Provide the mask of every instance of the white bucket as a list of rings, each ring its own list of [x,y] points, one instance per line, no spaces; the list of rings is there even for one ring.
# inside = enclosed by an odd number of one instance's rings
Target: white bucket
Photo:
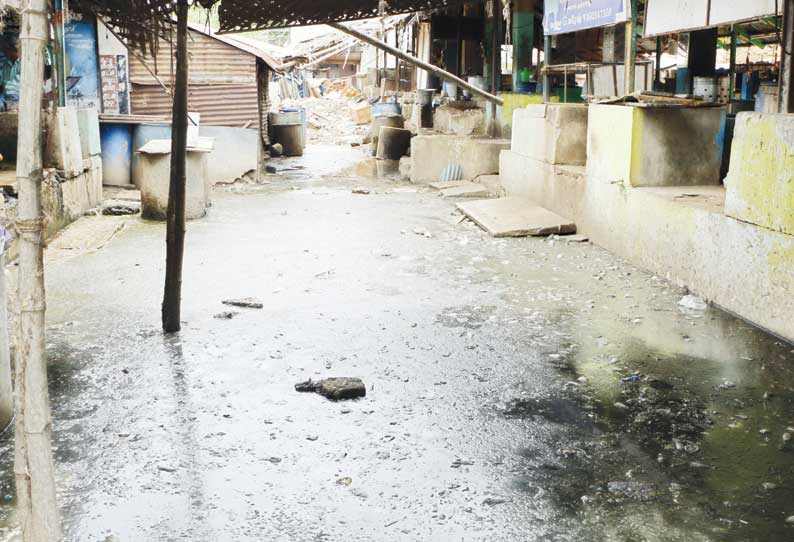
[[[717,102],[719,99],[719,88],[718,79],[714,77],[695,77],[694,82],[693,95],[702,97],[705,102]]]

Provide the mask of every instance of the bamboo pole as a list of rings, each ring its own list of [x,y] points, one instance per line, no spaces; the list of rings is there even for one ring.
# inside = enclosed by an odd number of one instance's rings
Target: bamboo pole
[[[41,208],[40,190],[42,179],[42,137],[41,108],[43,88],[45,47],[48,39],[48,0],[24,0],[21,5],[21,64],[17,175],[19,194],[17,229],[19,236],[19,317],[16,364],[16,392],[15,477],[17,493],[17,511],[21,525],[23,542],[60,542],[63,538],[60,514],[57,503],[51,440],[51,423],[45,352],[45,294],[42,239],[44,224]]]
[[[174,333],[181,330],[181,303],[182,281],[186,220],[186,167],[188,116],[188,57],[187,50],[188,0],[177,0],[177,60],[172,121],[172,135],[171,168],[167,217],[167,251],[166,274],[162,312],[163,329],[167,333]]]
[[[490,102],[503,105],[504,101],[500,98],[472,85],[460,78],[448,72],[401,51],[381,41],[355,29],[350,28],[339,23],[329,23],[328,25],[340,31],[348,34],[379,49],[383,50],[412,65],[420,68],[446,81],[456,85],[486,99]]]
[[[5,275],[4,236],[4,231],[0,226],[0,431],[4,430],[12,422],[14,409],[13,400],[12,373],[11,368],[9,344],[7,310],[7,296]]]

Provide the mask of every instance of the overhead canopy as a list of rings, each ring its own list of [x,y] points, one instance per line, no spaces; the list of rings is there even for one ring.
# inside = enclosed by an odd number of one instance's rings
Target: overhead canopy
[[[217,7],[220,19],[220,32],[228,33],[351,21],[374,17],[438,9],[462,4],[466,0],[195,0],[196,4],[208,9]],[[127,40],[130,46],[155,48],[159,39],[169,35],[176,6],[175,0],[71,0],[70,5],[78,10],[82,9],[95,13]]]
[[[783,2],[779,0],[732,0],[728,1],[696,0],[646,0],[645,36],[650,36],[701,29],[747,21],[769,16],[776,15],[776,11],[782,9]]]
[[[465,0],[221,0],[219,5],[220,31],[226,33],[281,28],[293,26],[303,26],[350,21],[385,15],[391,15],[442,8],[461,4]]]

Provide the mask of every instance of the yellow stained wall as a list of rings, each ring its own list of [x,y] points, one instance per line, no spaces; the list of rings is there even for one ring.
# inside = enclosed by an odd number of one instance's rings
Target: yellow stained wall
[[[794,119],[790,116],[749,113],[743,113],[738,116],[733,146],[729,175],[726,182],[728,191],[726,205],[726,213],[735,218],[794,236]]]

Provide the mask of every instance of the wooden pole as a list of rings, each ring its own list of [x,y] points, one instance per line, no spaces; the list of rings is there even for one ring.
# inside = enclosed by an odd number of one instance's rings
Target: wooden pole
[[[737,32],[736,25],[731,25],[730,48],[730,60],[729,75],[730,79],[729,84],[729,103],[733,102],[735,97],[736,64],[737,54]]]
[[[362,32],[345,26],[339,23],[331,23],[327,25],[355,37],[359,40],[390,53],[411,65],[416,66],[442,79],[458,86],[499,105],[503,105],[504,101],[500,98],[472,85],[460,78],[448,72],[401,51],[395,49],[391,46]]]
[[[657,35],[656,42],[656,49],[655,53],[656,58],[654,76],[654,84],[653,91],[661,91],[661,74],[662,52],[662,37]]]
[[[628,95],[634,93],[636,89],[636,67],[637,45],[638,6],[638,0],[631,0],[630,5],[631,12],[630,17],[630,21],[626,23],[626,36],[625,63],[624,94]]]
[[[12,373],[11,368],[8,329],[7,308],[7,299],[5,273],[5,258],[3,253],[4,233],[0,227],[0,431],[4,430],[12,422],[14,409],[13,400]]]
[[[21,526],[23,542],[60,542],[63,538],[60,513],[57,504],[51,438],[52,429],[45,352],[45,294],[42,238],[45,222],[42,213],[40,190],[42,181],[42,121],[41,109],[43,89],[45,49],[49,37],[47,0],[26,0],[21,3],[20,41],[21,45],[21,63],[17,172],[17,184],[19,192],[18,215],[16,226],[19,236],[19,269],[18,292],[20,310],[18,328],[15,387],[16,391],[15,476],[17,495],[17,511]]]
[[[501,34],[502,8],[500,0],[492,0],[493,4],[493,29],[491,51],[491,91],[494,96],[498,95],[501,85]],[[497,118],[497,104],[493,102],[489,102],[490,110],[489,114],[490,118],[489,135],[494,138],[497,137],[499,130],[499,124]]]
[[[783,9],[783,20],[782,49],[780,73],[780,87],[779,112],[786,114],[794,113],[794,0],[786,0]]]
[[[186,225],[186,169],[188,118],[188,54],[187,50],[188,0],[177,0],[177,63],[175,77],[175,87],[173,104],[171,166],[168,209],[167,210],[167,251],[166,274],[162,313],[163,328],[166,333],[175,333],[181,330],[181,301],[184,248]]]

